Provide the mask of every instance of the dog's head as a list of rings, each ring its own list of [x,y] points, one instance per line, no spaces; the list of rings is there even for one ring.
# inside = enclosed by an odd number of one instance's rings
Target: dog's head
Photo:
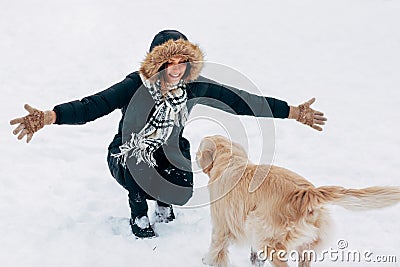
[[[196,160],[198,164],[202,169],[204,173],[208,174],[212,168],[213,167],[214,155],[217,148],[216,149],[216,144],[214,140],[213,141],[214,137],[210,136],[211,137],[206,137],[202,139],[197,152],[196,155]]]
[[[220,157],[224,157],[227,162],[234,156],[242,157],[247,159],[247,154],[245,150],[238,144],[231,141],[225,137],[220,135],[215,135],[213,136],[208,136],[202,139],[196,154],[196,159],[198,163],[202,169],[204,173],[208,174],[213,167],[214,161]]]
[[[267,176],[270,166],[264,165],[254,165],[249,162],[247,153],[243,147],[223,136],[219,135],[209,136],[203,138],[196,154],[196,161],[203,171],[205,173],[211,177],[210,172],[215,166],[216,170],[215,175],[225,173],[233,180],[239,179],[246,173],[247,166],[251,166],[252,169],[251,174],[251,179],[248,190],[250,192],[254,192],[263,182]]]

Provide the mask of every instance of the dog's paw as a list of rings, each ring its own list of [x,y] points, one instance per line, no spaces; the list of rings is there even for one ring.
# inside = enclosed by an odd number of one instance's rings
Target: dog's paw
[[[204,265],[212,266],[217,267],[235,267],[235,266],[230,264],[225,258],[221,260],[222,259],[214,259],[209,255],[211,254],[207,254],[203,256],[202,261]]]

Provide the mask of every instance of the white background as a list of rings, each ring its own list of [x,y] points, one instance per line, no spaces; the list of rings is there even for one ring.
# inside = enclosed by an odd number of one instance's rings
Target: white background
[[[185,33],[191,41],[198,43],[205,52],[207,60],[227,65],[243,73],[257,85],[264,95],[275,97],[296,105],[314,96],[318,99],[313,107],[324,111],[329,120],[322,134],[291,120],[275,120],[276,134],[275,164],[286,167],[299,173],[317,185],[338,185],[355,188],[377,185],[400,185],[398,170],[400,146],[399,124],[400,54],[400,2],[392,0],[352,0],[210,1],[132,1],[112,0],[14,1],[0,0],[0,67],[1,107],[0,230],[0,266],[7,266],[202,266],[201,258],[208,248],[211,230],[208,206],[196,209],[176,208],[177,220],[167,225],[155,225],[159,237],[152,240],[136,240],[131,236],[128,223],[129,213],[126,193],[110,176],[105,159],[108,145],[116,132],[120,115],[119,111],[82,126],[49,126],[37,133],[29,145],[13,136],[9,120],[26,114],[22,104],[27,103],[41,109],[52,109],[54,105],[81,98],[107,88],[138,68],[155,34],[162,29],[177,29]],[[335,228],[327,245],[336,248],[337,239],[347,239],[351,250],[371,250],[377,255],[396,255],[399,262],[400,205],[386,209],[355,213],[336,207],[331,208]],[[193,155],[201,138],[218,131],[211,124],[198,127],[188,126],[185,134],[192,144]],[[237,266],[249,266],[249,247],[235,247],[231,252],[231,262]],[[252,142],[248,148],[251,156],[262,144]],[[203,174],[196,173],[196,184],[207,180]],[[329,262],[314,264],[325,267]],[[355,262],[342,264],[355,267]],[[362,263],[358,266],[379,266]],[[255,125],[248,132],[256,131]]]

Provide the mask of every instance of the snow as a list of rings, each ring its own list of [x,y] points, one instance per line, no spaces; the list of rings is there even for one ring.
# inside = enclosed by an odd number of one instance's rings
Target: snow
[[[30,144],[17,140],[7,121],[25,114],[24,102],[41,109],[50,109],[56,104],[78,99],[104,89],[121,80],[130,72],[137,69],[147,50],[154,34],[162,29],[171,28],[179,29],[206,52],[206,60],[224,64],[243,73],[257,85],[263,94],[285,100],[294,106],[315,96],[317,100],[313,107],[325,112],[329,120],[322,134],[291,120],[275,120],[275,148],[274,163],[299,173],[317,185],[338,185],[355,188],[377,185],[400,185],[398,167],[400,147],[399,122],[400,55],[399,2],[391,0],[320,1],[316,0],[248,1],[176,1],[70,0],[50,1],[1,1],[0,44],[1,122],[2,166],[0,170],[0,266],[24,266],[202,266],[201,257],[208,249],[211,231],[209,207],[187,208],[174,207],[178,218],[170,224],[156,224],[157,239],[136,241],[129,232],[129,210],[126,193],[110,176],[105,159],[108,145],[116,131],[120,115],[118,111],[83,126],[50,126],[37,133]],[[335,207],[330,208],[335,228],[327,245],[337,249],[337,240],[345,239],[352,250],[371,250],[376,255],[396,255],[398,263],[386,263],[385,266],[400,266],[400,255],[397,249],[400,245],[399,205],[386,209],[363,212],[353,212]],[[215,123],[198,121],[187,127],[185,134],[191,142],[193,155],[202,137],[224,131]],[[258,121],[247,118],[242,120],[248,134],[250,158],[256,159],[264,141],[258,138]],[[249,266],[249,248],[234,246],[230,255],[232,263],[238,266]],[[202,186],[208,181],[204,174],[195,172],[196,186]],[[342,263],[343,266],[362,266],[367,263]],[[314,266],[328,266],[336,263],[324,262]],[[380,266],[376,262],[367,266]]]

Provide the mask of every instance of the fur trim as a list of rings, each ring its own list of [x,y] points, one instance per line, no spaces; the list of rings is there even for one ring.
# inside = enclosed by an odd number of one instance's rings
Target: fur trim
[[[153,76],[155,76],[164,63],[168,62],[169,59],[174,56],[180,56],[185,60],[189,61],[191,66],[190,71],[188,75],[185,79],[185,82],[195,80],[200,74],[201,70],[203,66],[203,53],[197,45],[193,44],[186,40],[180,39],[175,41],[171,39],[161,45],[155,47],[151,52],[147,53],[146,57],[142,63],[140,69],[140,73],[144,78],[153,82],[158,78]]]

